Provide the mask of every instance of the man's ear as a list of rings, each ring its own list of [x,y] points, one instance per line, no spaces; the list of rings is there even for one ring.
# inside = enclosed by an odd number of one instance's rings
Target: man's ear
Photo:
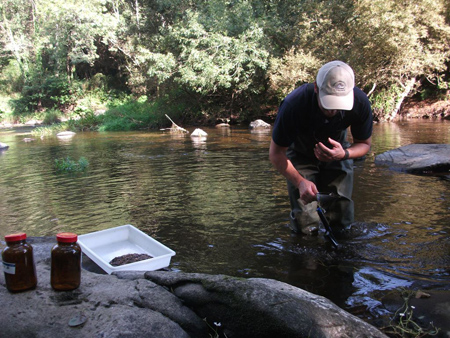
[[[318,88],[316,82],[314,82],[314,91],[317,95],[318,93]]]

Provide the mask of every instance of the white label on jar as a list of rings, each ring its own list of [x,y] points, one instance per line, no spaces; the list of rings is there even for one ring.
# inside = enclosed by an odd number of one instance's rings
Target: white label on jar
[[[11,263],[3,262],[3,269],[4,273],[13,274],[15,274],[16,266],[14,263]]]

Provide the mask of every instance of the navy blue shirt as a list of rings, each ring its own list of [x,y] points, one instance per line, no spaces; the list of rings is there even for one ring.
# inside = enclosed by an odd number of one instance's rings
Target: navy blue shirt
[[[336,115],[331,118],[327,118],[320,109],[314,89],[314,83],[302,85],[290,93],[282,102],[279,108],[273,130],[272,139],[278,145],[284,147],[290,147],[299,153],[309,157],[314,158],[314,146],[319,142],[327,143],[328,136],[346,146],[346,142],[347,128],[349,127],[354,138],[360,140],[367,140],[372,134],[373,120],[371,106],[366,94],[358,88],[354,87],[354,105],[352,110],[348,111],[339,111]]]

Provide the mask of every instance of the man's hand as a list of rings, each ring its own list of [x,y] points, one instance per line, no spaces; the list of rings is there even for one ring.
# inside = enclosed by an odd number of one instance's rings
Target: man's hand
[[[316,185],[312,182],[308,180],[304,179],[300,183],[298,187],[299,191],[300,198],[301,200],[305,205],[310,203],[316,200],[316,195],[318,192]]]
[[[326,162],[338,161],[343,159],[345,155],[345,151],[340,143],[330,138],[328,138],[328,142],[331,144],[332,148],[329,148],[326,146],[321,142],[320,142],[316,144],[314,149],[314,153],[316,157],[319,161]]]

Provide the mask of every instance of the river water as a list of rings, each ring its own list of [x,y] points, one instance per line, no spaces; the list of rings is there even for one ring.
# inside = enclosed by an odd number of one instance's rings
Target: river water
[[[24,138],[30,138],[29,129],[0,129],[0,142],[8,144],[9,149],[0,153],[0,236],[23,230],[29,236],[52,236],[61,230],[81,234],[126,224],[132,224],[174,250],[170,268],[175,271],[223,274],[240,277],[260,277],[277,279],[327,297],[343,308],[369,321],[387,312],[380,300],[387,293],[394,289],[411,287],[418,282],[431,288],[448,288],[450,277],[450,220],[450,181],[444,177],[409,175],[374,164],[374,155],[411,143],[450,143],[450,121],[420,121],[374,124],[373,146],[365,161],[355,161],[355,182],[354,195],[356,220],[370,225],[366,234],[344,242],[341,250],[335,251],[322,236],[312,238],[293,235],[288,227],[289,202],[284,178],[273,169],[268,159],[270,133],[253,133],[245,128],[218,129],[202,128],[209,134],[205,140],[196,140],[187,135],[173,135],[159,131],[102,133],[92,132],[79,133],[69,140],[49,137],[25,143]],[[55,159],[68,158],[76,160],[83,156],[90,162],[87,171],[80,173],[60,173],[55,170]]]

